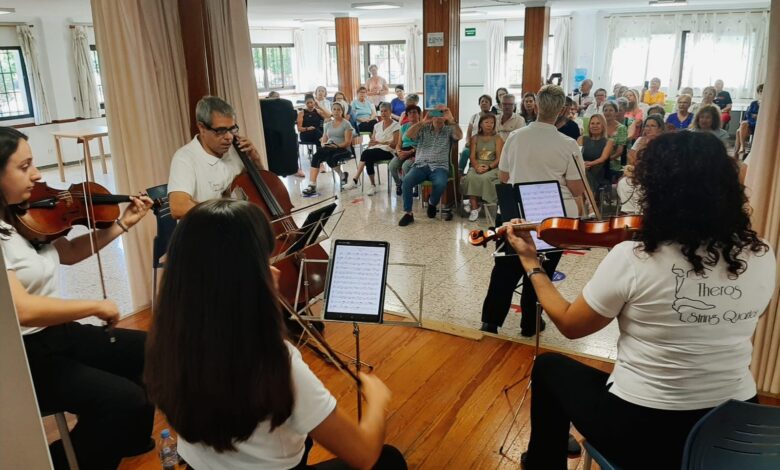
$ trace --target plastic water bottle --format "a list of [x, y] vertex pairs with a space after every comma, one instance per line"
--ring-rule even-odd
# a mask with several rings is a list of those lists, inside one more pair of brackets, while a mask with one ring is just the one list
[[165, 429], [161, 432], [160, 453], [160, 459], [163, 470], [175, 470], [179, 459], [177, 452], [177, 445], [175, 437], [171, 436], [169, 429]]

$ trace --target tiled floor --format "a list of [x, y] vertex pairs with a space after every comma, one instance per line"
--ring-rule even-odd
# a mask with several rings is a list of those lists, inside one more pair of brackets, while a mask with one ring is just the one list
[[[488, 225], [484, 217], [473, 223], [456, 215], [452, 221], [428, 219], [420, 206], [419, 200], [415, 200], [415, 222], [406, 228], [396, 225], [402, 213], [400, 197], [387, 195], [385, 166], [378, 168], [382, 175], [382, 184], [375, 195], [368, 197], [358, 189], [343, 192], [335, 191], [329, 174], [320, 175], [318, 183], [319, 197], [301, 198], [300, 191], [308, 182], [304, 179], [291, 176], [284, 179], [297, 209], [337, 194], [342, 216], [331, 238], [381, 240], [390, 241], [390, 262], [425, 264], [423, 313], [425, 318], [470, 328], [479, 328], [481, 310], [493, 262], [490, 249], [472, 247], [467, 241], [468, 231]], [[617, 327], [614, 323], [598, 333], [576, 341], [565, 339], [549, 321], [541, 339], [542, 345], [600, 357], [614, 359], [616, 351]], [[108, 296], [117, 302], [122, 312], [130, 313], [135, 310], [131, 302], [121, 241], [116, 241], [101, 252]], [[581, 254], [566, 254], [557, 269], [567, 277], [557, 285], [565, 297], [573, 301], [605, 253], [603, 249]], [[96, 262], [94, 258], [75, 266], [62, 268], [62, 296], [69, 298], [101, 298]], [[401, 266], [390, 266], [388, 282], [411, 308], [416, 311], [420, 285], [420, 269]], [[512, 311], [499, 334], [519, 340], [519, 315]], [[390, 311], [404, 311], [400, 303], [389, 291], [386, 296], [386, 308]], [[82, 181], [83, 170], [78, 167], [68, 167], [66, 174], [69, 181]], [[52, 186], [60, 187], [55, 169], [43, 171]], [[102, 175], [98, 170], [98, 181], [113, 190], [111, 175]], [[305, 217], [307, 211], [303, 210], [295, 217], [300, 223]], [[355, 165], [351, 162], [346, 165], [347, 170], [354, 174]], [[322, 243], [326, 250], [330, 251], [330, 239]], [[83, 233], [83, 228], [76, 228], [73, 233]], [[519, 304], [517, 295], [512, 303]]]

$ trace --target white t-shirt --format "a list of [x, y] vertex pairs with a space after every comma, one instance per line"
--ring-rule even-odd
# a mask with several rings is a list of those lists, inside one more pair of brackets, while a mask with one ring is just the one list
[[[57, 296], [59, 287], [59, 255], [55, 247], [51, 244], [45, 244], [37, 251], [26, 239], [19, 234], [7, 223], [0, 221], [0, 227], [11, 230], [10, 236], [0, 235], [0, 247], [3, 253], [7, 270], [14, 271], [17, 278], [21, 284], [29, 294], [40, 296]], [[20, 326], [22, 335], [28, 335], [42, 330], [46, 327], [30, 327]]]
[[316, 101], [319, 106], [326, 111], [330, 113], [331, 111], [331, 101], [326, 98], [320, 101]]
[[[502, 115], [496, 116], [496, 133], [505, 141], [506, 141], [510, 133], [525, 126], [525, 119], [519, 114], [515, 113], [504, 123], [502, 123]], [[478, 126], [472, 133], [473, 136], [478, 130]]]
[[[379, 142], [393, 141], [393, 134], [396, 132], [400, 132], [400, 125], [394, 120], [386, 129], [384, 121], [380, 121], [373, 127], [373, 139]], [[382, 144], [373, 146], [372, 148], [382, 149], [395, 155], [395, 149], [387, 145]]]
[[177, 150], [172, 160], [171, 165], [168, 186], [168, 192], [183, 192], [188, 194], [197, 202], [221, 198], [234, 179], [243, 171], [244, 167], [234, 147], [230, 147], [228, 151], [220, 158], [211, 155], [204, 150], [197, 136], [191, 142]]
[[292, 415], [281, 425], [269, 433], [270, 421], [260, 422], [248, 440], [235, 444], [237, 451], [218, 453], [212, 448], [201, 443], [191, 444], [180, 437], [177, 449], [182, 458], [198, 470], [229, 470], [289, 469], [296, 466], [303, 457], [305, 440], [308, 434], [328, 417], [336, 408], [336, 400], [313, 373], [302, 359], [300, 352], [288, 342], [286, 343], [290, 353], [294, 403]]
[[506, 141], [502, 151], [498, 167], [500, 171], [509, 173], [508, 183], [515, 183], [557, 180], [560, 185], [567, 217], [578, 217], [578, 211], [576, 203], [570, 191], [566, 185], [566, 180], [581, 180], [572, 156], [576, 156], [582, 166], [582, 157], [576, 141], [558, 131], [554, 125], [536, 121], [511, 133]]
[[635, 249], [639, 242], [622, 242], [607, 255], [583, 290], [583, 297], [591, 308], [605, 317], [617, 317], [620, 331], [616, 365], [608, 381], [611, 385], [610, 392], [631, 403], [656, 409], [675, 410], [690, 410], [714, 407], [729, 399], [746, 400], [756, 395], [756, 385], [749, 369], [752, 352], [752, 337], [759, 317], [765, 310], [775, 289], [776, 260], [773, 251], [756, 254], [749, 251], [739, 257], [747, 263], [747, 270], [735, 280], [730, 276], [722, 259], [714, 268], [707, 268], [703, 276], [697, 275], [681, 253], [679, 244], [663, 244], [652, 256]]
[[618, 180], [616, 191], [620, 202], [620, 210], [625, 213], [636, 214], [640, 213], [639, 199], [640, 195], [639, 188], [631, 183], [631, 178], [624, 176]]

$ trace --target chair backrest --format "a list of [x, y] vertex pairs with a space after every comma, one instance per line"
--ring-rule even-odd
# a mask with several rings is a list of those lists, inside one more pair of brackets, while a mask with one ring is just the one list
[[780, 408], [733, 400], [729, 400], [711, 411], [700, 420], [689, 433], [684, 450], [682, 470], [697, 469], [715, 470], [726, 469], [775, 470], [780, 469]]
[[156, 268], [162, 267], [161, 259], [167, 252], [169, 242], [177, 223], [175, 219], [171, 216], [167, 190], [167, 184], [164, 184], [146, 189], [147, 194], [153, 199], [161, 201], [161, 205], [153, 209], [157, 224], [157, 234], [154, 239], [153, 244], [153, 267]]

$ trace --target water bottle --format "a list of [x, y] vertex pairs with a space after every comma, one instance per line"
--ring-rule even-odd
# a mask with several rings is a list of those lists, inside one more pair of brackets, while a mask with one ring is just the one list
[[177, 446], [175, 437], [171, 436], [169, 429], [165, 429], [161, 432], [160, 451], [160, 459], [163, 470], [175, 470], [179, 459], [177, 452]]

